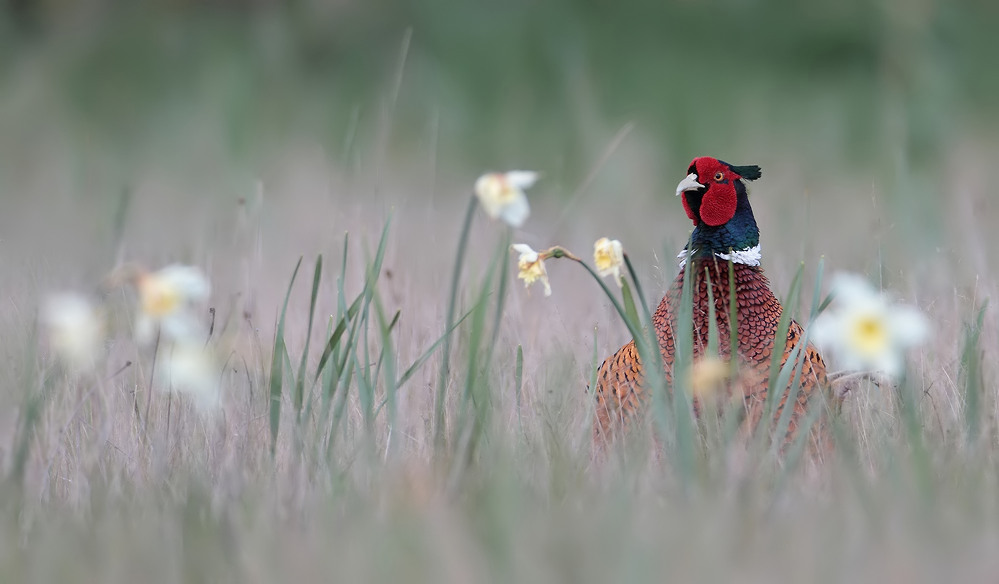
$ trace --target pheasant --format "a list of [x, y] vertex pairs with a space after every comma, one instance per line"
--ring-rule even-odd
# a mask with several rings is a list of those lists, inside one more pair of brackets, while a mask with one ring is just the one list
[[[775, 337], [783, 308], [772, 292], [760, 264], [759, 232], [747, 194], [745, 182], [761, 178], [759, 166], [735, 166], [710, 157], [700, 157], [693, 160], [676, 190], [694, 227], [690, 241], [678, 257], [682, 259], [680, 271], [652, 317], [665, 369], [667, 386], [672, 386], [675, 345], [674, 337], [684, 280], [683, 262], [691, 262], [693, 310], [693, 363], [699, 363], [706, 354], [710, 327], [709, 298], [713, 299], [715, 323], [718, 335], [718, 357], [726, 362], [731, 358], [730, 299], [730, 264], [736, 289], [738, 378], [728, 381], [728, 392], [741, 392], [745, 408], [744, 429], [753, 430], [762, 418], [772, 359], [779, 357], [782, 367], [803, 339], [803, 328], [791, 320], [783, 354], [774, 356]], [[596, 407], [593, 435], [595, 445], [604, 446], [613, 437], [624, 432], [647, 408], [651, 396], [636, 343], [632, 340], [603, 362], [598, 373], [595, 395]], [[819, 396], [826, 385], [826, 369], [822, 358], [812, 345], [802, 347], [800, 390], [791, 399], [793, 406], [786, 439], [793, 438], [812, 397]], [[779, 416], [788, 400], [794, 376], [777, 403], [775, 416]], [[698, 412], [701, 404], [694, 398], [694, 412]]]

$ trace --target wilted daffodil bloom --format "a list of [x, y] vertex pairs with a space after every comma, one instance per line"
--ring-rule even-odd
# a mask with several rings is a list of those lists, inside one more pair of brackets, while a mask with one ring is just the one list
[[136, 336], [140, 341], [147, 342], [155, 337], [157, 327], [167, 338], [177, 341], [193, 340], [202, 333], [197, 317], [192, 313], [192, 305], [207, 300], [210, 293], [210, 284], [201, 271], [194, 267], [175, 264], [166, 267], [156, 272], [139, 271], [135, 277], [135, 284], [138, 292], [139, 312], [136, 323]]
[[929, 325], [925, 317], [915, 308], [891, 303], [884, 294], [876, 290], [862, 277], [852, 274], [838, 274], [833, 281], [832, 289], [834, 301], [830, 308], [817, 317], [812, 328], [811, 335], [816, 344], [829, 349], [841, 360], [841, 364], [845, 369], [857, 371], [873, 370], [896, 376], [903, 371], [905, 350], [921, 343], [928, 337]]
[[594, 261], [597, 273], [601, 277], [612, 275], [620, 287], [622, 284], [621, 270], [624, 265], [623, 248], [619, 240], [611, 240], [604, 237], [597, 240], [594, 245]]
[[70, 368], [79, 373], [93, 368], [99, 357], [104, 344], [105, 324], [100, 311], [86, 298], [76, 293], [60, 293], [48, 296], [41, 308], [40, 317], [47, 329], [49, 343], [56, 356]]
[[488, 173], [478, 178], [475, 184], [474, 191], [482, 207], [489, 216], [494, 219], [499, 218], [513, 227], [518, 227], [522, 225], [529, 215], [529, 205], [524, 191], [532, 186], [537, 180], [539, 176], [537, 172], [529, 171], [511, 171], [504, 173]]
[[211, 349], [199, 343], [186, 341], [173, 344], [161, 352], [162, 365], [156, 368], [156, 379], [161, 388], [188, 396], [201, 411], [209, 410], [219, 405], [221, 367], [218, 364]]
[[551, 288], [544, 262], [547, 256], [543, 253], [538, 253], [526, 244], [513, 244], [512, 249], [520, 254], [518, 260], [518, 277], [525, 281], [525, 287], [529, 287], [535, 281], [540, 280], [544, 286], [545, 292], [545, 296], [551, 296]]

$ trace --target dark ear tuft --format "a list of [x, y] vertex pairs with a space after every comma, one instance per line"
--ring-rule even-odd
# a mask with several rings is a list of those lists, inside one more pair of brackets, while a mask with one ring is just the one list
[[746, 180], [754, 180], [759, 179], [762, 175], [762, 171], [760, 167], [756, 165], [736, 166], [730, 165], [731, 170]]

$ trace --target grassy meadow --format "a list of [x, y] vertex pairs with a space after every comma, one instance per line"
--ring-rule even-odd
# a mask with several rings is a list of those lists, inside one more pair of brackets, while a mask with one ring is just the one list
[[[999, 406], [996, 381], [999, 203], [992, 177], [999, 155], [999, 76], [993, 69], [999, 11], [987, 2], [852, 0], [831, 5], [780, 1], [626, 2], [615, 8], [568, 2], [465, 3], [162, 3], [144, 12], [107, 0], [74, 7], [57, 2], [15, 2], [0, 10], [0, 376], [0, 582], [537, 581], [991, 581], [999, 566]], [[652, 307], [672, 280], [691, 225], [673, 191], [692, 158], [703, 154], [764, 168], [750, 198], [761, 230], [764, 266], [777, 295], [804, 325], [834, 272], [854, 271], [925, 314], [933, 325], [929, 341], [911, 352], [902, 383], [858, 383], [835, 421], [838, 448], [827, 460], [781, 456], [762, 439], [746, 447], [672, 417], [668, 439], [637, 441], [601, 464], [591, 458], [589, 384], [598, 363], [632, 337], [610, 300], [583, 269], [567, 260], [548, 260], [552, 296], [518, 281], [510, 242], [566, 247], [588, 262], [597, 237], [620, 238]], [[157, 269], [174, 262], [199, 266], [211, 279], [211, 296], [198, 315], [219, 358], [220, 407], [206, 412], [155, 379], [159, 348], [133, 340], [134, 292], [108, 277], [122, 263]], [[49, 292], [87, 293], [107, 308], [111, 326], [96, 369], [73, 373], [51, 351], [38, 308]], [[515, 168], [541, 171], [526, 224], [514, 230], [473, 208], [453, 312], [448, 301], [473, 184], [481, 173]]]

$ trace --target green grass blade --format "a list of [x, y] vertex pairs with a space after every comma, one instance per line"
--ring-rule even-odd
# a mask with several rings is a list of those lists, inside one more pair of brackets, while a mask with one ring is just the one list
[[356, 353], [352, 346], [345, 352], [344, 359], [344, 363], [341, 367], [343, 374], [340, 384], [340, 390], [335, 392], [338, 396], [335, 402], [333, 416], [330, 424], [329, 433], [327, 437], [327, 460], [332, 460], [332, 456], [334, 451], [334, 446], [336, 442], [335, 438], [345, 415], [348, 398], [348, 389], [353, 381], [355, 370], [353, 366], [347, 368], [347, 361], [351, 360]]
[[[788, 333], [792, 319], [793, 307], [797, 304], [803, 270], [803, 266], [800, 265], [792, 281], [787, 298], [783, 304], [783, 308], [775, 334], [770, 367], [764, 411], [764, 420], [769, 420], [773, 413], [775, 405], [783, 395], [786, 387], [778, 385], [778, 379], [781, 373], [783, 356], [786, 349]], [[758, 433], [762, 435], [766, 433]]]
[[340, 277], [342, 279], [346, 278], [346, 273], [348, 257], [349, 239], [349, 232], [345, 232], [344, 236], [344, 240], [341, 266]]
[[446, 337], [454, 331], [475, 309], [475, 306], [456, 321], [453, 326], [440, 337], [417, 358], [410, 367], [406, 369], [402, 376], [400, 376], [398, 383], [400, 386], [410, 379], [429, 358], [437, 348], [445, 341]]
[[[635, 293], [638, 297], [643, 309], [643, 314], [648, 320], [645, 322], [651, 322], [651, 315], [650, 308], [647, 303], [640, 281], [637, 276], [629, 257], [627, 253], [623, 253], [623, 257], [625, 264], [635, 288]], [[625, 285], [628, 282], [624, 281]]]
[[[758, 452], [764, 452], [766, 448], [766, 441], [770, 436], [770, 431], [773, 427], [773, 416], [777, 405], [787, 391], [787, 384], [789, 380], [797, 359], [790, 358], [797, 355], [797, 352], [788, 357], [786, 363], [782, 363], [784, 354], [787, 347], [787, 340], [792, 318], [793, 307], [797, 305], [801, 279], [804, 265], [800, 265], [793, 279], [778, 322], [771, 353], [771, 361], [767, 387], [767, 393], [764, 400], [762, 416], [759, 423], [768, 431], [755, 430], [754, 439], [754, 446]], [[781, 375], [786, 372], [783, 385], [781, 385]]]
[[518, 423], [521, 433], [523, 433], [522, 408], [523, 369], [523, 349], [522, 345], [518, 344], [516, 353], [514, 385], [515, 393], [515, 403]]
[[[384, 384], [385, 399], [383, 403], [387, 404], [388, 412], [388, 425], [389, 437], [391, 440], [396, 428], [398, 411], [397, 406], [397, 391], [399, 384], [396, 375], [396, 355], [392, 341], [391, 334], [401, 315], [401, 311], [397, 311], [391, 321], [386, 323], [385, 312], [379, 295], [376, 294], [374, 298], [375, 307], [379, 325], [382, 354], [379, 367], [383, 364], [385, 369]], [[399, 440], [392, 440], [385, 448], [390, 449]]]
[[[479, 351], [483, 344], [486, 327], [486, 314], [487, 301], [491, 292], [493, 279], [499, 259], [504, 256], [500, 255], [494, 257], [491, 261], [481, 288], [476, 298], [475, 306], [472, 310], [472, 316], [470, 334], [466, 344], [467, 348], [467, 356], [465, 383], [462, 399], [462, 407], [466, 406], [469, 400], [474, 400], [476, 396], [476, 389], [480, 373], [485, 363], [479, 360]], [[505, 250], [501, 251], [505, 256]]]
[[[648, 324], [645, 337], [645, 343], [638, 343], [642, 337], [635, 336], [640, 351], [640, 357], [651, 365], [646, 370], [646, 379], [652, 391], [654, 416], [658, 423], [663, 436], [668, 435], [670, 426], [669, 421], [668, 411], [671, 400], [666, 381], [665, 367], [659, 345], [658, 333], [652, 323], [652, 313], [648, 304], [639, 279], [627, 253], [623, 253], [623, 258], [643, 311], [644, 322]], [[632, 330], [642, 330], [641, 324], [636, 321], [633, 326], [628, 327]], [[621, 287], [628, 285], [626, 279]], [[642, 348], [646, 343], [648, 348]]]
[[[458, 243], [446, 310], [444, 331], [452, 330], [454, 323], [459, 286], [471, 225], [477, 205], [477, 200], [474, 196], [470, 196]], [[446, 399], [450, 370], [451, 338], [449, 334], [445, 334], [434, 404], [434, 443], [440, 453], [446, 441], [445, 414]]]
[[[317, 377], [321, 377], [320, 393], [318, 405], [315, 400], [309, 399], [305, 409], [304, 418], [307, 419], [311, 418], [316, 406], [320, 406], [320, 420], [315, 429], [318, 433], [328, 420], [328, 407], [329, 403], [328, 398], [330, 389], [333, 384], [334, 371], [332, 367], [318, 372]], [[328, 319], [326, 334], [327, 338], [332, 335], [335, 318], [332, 314]], [[318, 378], [313, 380], [313, 387], [320, 382]]]
[[822, 299], [821, 290], [824, 272], [824, 257], [821, 257], [818, 262], [813, 292], [812, 302], [810, 308], [809, 321], [813, 320], [819, 313], [825, 304]]
[[284, 337], [285, 316], [292, 289], [303, 258], [300, 257], [292, 274], [283, 304], [275, 335], [269, 381], [270, 395], [269, 411], [270, 425], [270, 449], [272, 458], [275, 454], [280, 421], [280, 415], [284, 372], [283, 365], [283, 357], [286, 352]]
[[786, 348], [787, 336], [792, 318], [793, 307], [797, 304], [803, 268], [800, 264], [798, 269], [793, 279], [787, 298], [784, 303], [775, 336], [768, 382], [769, 394], [776, 388], [775, 384], [780, 373], [782, 364], [781, 360]]
[[824, 311], [833, 300], [834, 298], [833, 294], [830, 293], [825, 297], [819, 305], [816, 313], [820, 313]]
[[304, 346], [295, 383], [295, 389], [293, 402], [297, 418], [300, 424], [304, 397], [304, 390], [307, 364], [312, 330], [322, 273], [322, 255], [320, 254], [317, 258], [314, 271], [313, 283], [311, 292], [309, 312]]
[[[788, 379], [790, 384], [787, 394], [787, 403], [781, 412], [775, 428], [774, 441], [771, 446], [771, 456], [778, 456], [783, 445], [794, 409], [794, 404], [801, 389], [801, 377], [805, 368], [804, 363], [810, 330], [806, 328], [799, 340], [798, 345], [789, 357], [778, 378], [777, 383], [777, 388], [785, 388]], [[821, 297], [821, 286], [824, 267], [824, 260], [820, 259], [817, 269], [810, 312], [810, 320], [814, 319], [818, 313]], [[823, 395], [809, 396], [808, 401], [812, 403], [812, 409], [821, 411], [825, 406], [824, 402], [816, 405], [814, 399], [824, 400]], [[794, 380], [789, 380], [788, 365], [794, 363], [790, 371], [794, 372]]]
[[981, 418], [981, 398], [985, 391], [982, 367], [983, 355], [980, 343], [985, 314], [988, 304], [987, 300], [979, 309], [972, 323], [965, 327], [964, 338], [961, 360], [961, 377], [964, 388], [964, 413], [966, 439], [969, 444], [976, 442], [980, 432]]
[[705, 272], [705, 277], [707, 285], [708, 299], [708, 319], [709, 327], [708, 334], [707, 355], [715, 357], [719, 356], [719, 333], [717, 325], [716, 314], [712, 281], [711, 280], [709, 271], [706, 267]]
[[466, 343], [467, 357], [464, 388], [458, 408], [458, 420], [450, 443], [458, 445], [454, 464], [451, 469], [448, 481], [452, 488], [459, 483], [474, 461], [481, 436], [486, 429], [487, 417], [490, 410], [488, 402], [488, 385], [485, 376], [487, 365], [480, 355], [486, 332], [487, 302], [492, 286], [493, 277], [498, 267], [503, 270], [506, 247], [494, 255], [477, 296], [475, 306], [472, 311], [469, 335]]
[[798, 428], [798, 432], [790, 446], [786, 451], [784, 460], [774, 485], [773, 492], [775, 501], [783, 489], [802, 458], [809, 441], [812, 429], [825, 412], [826, 404], [824, 403], [815, 404], [810, 408], [802, 423]]
[[[691, 367], [693, 363], [693, 349], [694, 345], [693, 332], [693, 294], [694, 274], [692, 266], [696, 261], [690, 256], [683, 267], [684, 275], [679, 308], [674, 333], [675, 346], [673, 372], [672, 411], [672, 421], [674, 425], [675, 446], [677, 461], [677, 471], [684, 483], [689, 485], [695, 474], [695, 455], [696, 429], [693, 422], [689, 395]], [[688, 241], [688, 248], [692, 248], [692, 243]]]
[[370, 382], [371, 375], [369, 364], [360, 364], [356, 352], [352, 354], [352, 366], [355, 371], [355, 375], [357, 384], [357, 392], [365, 430], [369, 438], [372, 437], [374, 404], [373, 395], [373, 388]]
[[[774, 438], [771, 444], [771, 455], [777, 457], [784, 444], [786, 433], [793, 413], [800, 387], [800, 376], [805, 355], [804, 342], [799, 342], [790, 353], [777, 378], [776, 387], [782, 398], [786, 394], [786, 400], [774, 428]], [[794, 377], [793, 383], [791, 377], [793, 373]]]
[[13, 462], [8, 478], [20, 496], [24, 491], [27, 468], [31, 446], [35, 439], [38, 424], [41, 420], [44, 408], [54, 380], [51, 372], [42, 373], [42, 380], [37, 379], [38, 369], [34, 365], [38, 360], [36, 351], [38, 332], [37, 327], [32, 327], [28, 347], [30, 347], [27, 362], [33, 364], [25, 370], [23, 409], [16, 424], [17, 430], [17, 438], [12, 446], [13, 452]]
[[363, 343], [365, 351], [365, 363], [370, 362], [367, 352], [370, 345], [367, 338], [367, 329], [368, 316], [370, 305], [375, 293], [378, 280], [380, 276], [387, 247], [387, 243], [391, 219], [391, 215], [386, 221], [381, 234], [374, 260], [368, 266], [366, 277], [364, 292], [364, 300], [362, 304], [361, 311], [362, 324], [364, 324], [365, 342]]
[[351, 305], [347, 312], [346, 316], [340, 319], [328, 340], [319, 361], [314, 381], [318, 379], [329, 359], [335, 352], [343, 335], [347, 329], [348, 322], [355, 317], [361, 305], [363, 298], [363, 294], [357, 297]]
[[483, 362], [484, 368], [487, 369], [491, 366], [500, 335], [510, 270], [506, 268], [506, 256], [511, 247], [512, 239], [512, 229], [508, 227], [504, 231], [504, 235], [497, 249], [496, 259], [495, 263], [499, 270], [499, 284], [495, 299], [496, 300], [492, 325], [492, 332]]
[[623, 280], [621, 290], [622, 300], [626, 316], [629, 319], [633, 322], [636, 328], [641, 328], [642, 322], [639, 318], [635, 302], [629, 285], [627, 280]]

